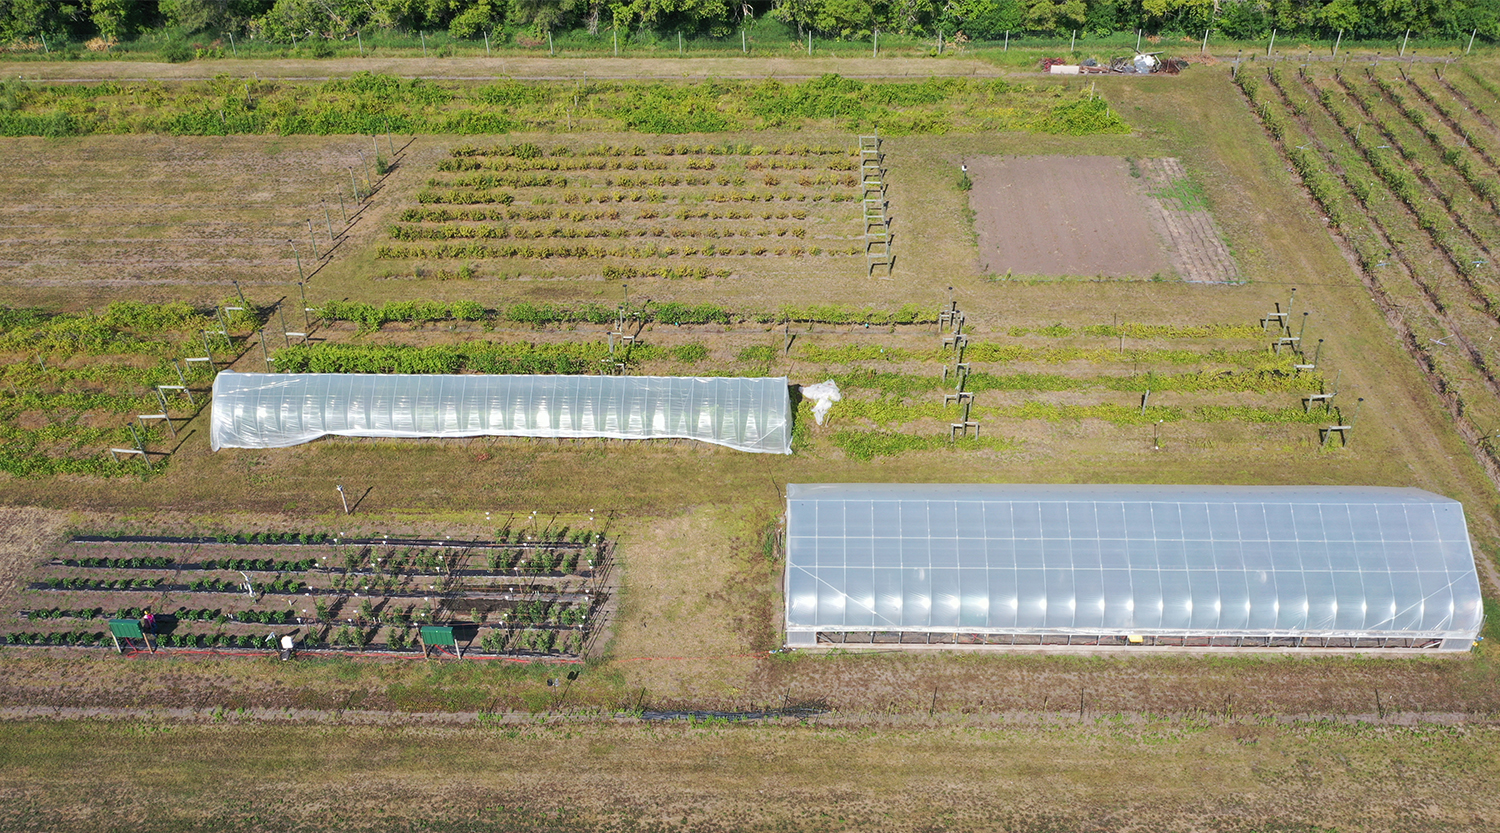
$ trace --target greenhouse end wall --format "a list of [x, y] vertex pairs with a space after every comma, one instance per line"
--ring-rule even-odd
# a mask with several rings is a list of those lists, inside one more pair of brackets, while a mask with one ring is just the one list
[[722, 378], [538, 375], [265, 374], [222, 372], [215, 379], [213, 389], [211, 448], [282, 448], [329, 436], [415, 438], [498, 436], [645, 439], [679, 438], [702, 441], [749, 452], [790, 454], [792, 419], [787, 378]]
[[1422, 490], [1374, 487], [1282, 487], [1003, 485], [790, 484], [788, 490], [785, 624], [788, 645], [1152, 645], [1293, 648], [1418, 648], [1455, 651], [1471, 648], [1483, 621], [1480, 588], [1461, 503]]

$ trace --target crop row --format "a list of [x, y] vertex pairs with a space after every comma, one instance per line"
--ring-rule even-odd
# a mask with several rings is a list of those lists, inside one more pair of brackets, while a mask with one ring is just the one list
[[545, 654], [555, 651], [567, 654], [576, 654], [580, 652], [583, 635], [581, 631], [562, 632], [540, 629], [526, 629], [512, 635], [503, 631], [491, 630], [481, 637], [481, 649], [488, 653], [498, 654], [514, 651]]
[[1443, 205], [1452, 221], [1464, 234], [1475, 237], [1472, 212], [1468, 210], [1473, 202], [1474, 191], [1458, 172], [1456, 162], [1462, 161], [1464, 150], [1455, 146], [1446, 148], [1446, 128], [1434, 127], [1442, 124], [1440, 120], [1429, 118], [1426, 112], [1411, 104], [1388, 79], [1370, 71], [1362, 84], [1357, 77], [1352, 81], [1339, 73], [1334, 77], [1363, 114], [1376, 122], [1382, 135], [1410, 167], [1420, 183]]
[[[1300, 74], [1301, 83], [1284, 84], [1278, 72], [1266, 76], [1274, 96], [1261, 96], [1260, 84], [1241, 75], [1241, 86], [1285, 155], [1301, 172], [1307, 168], [1319, 176], [1302, 175], [1312, 197], [1330, 216], [1337, 231], [1356, 253], [1365, 283], [1387, 315], [1403, 343], [1492, 477], [1500, 477], [1492, 456], [1477, 439], [1474, 417], [1492, 411], [1496, 385], [1485, 358], [1472, 346], [1473, 336], [1491, 328], [1494, 319], [1474, 307], [1490, 312], [1490, 302], [1475, 305], [1469, 298], [1485, 298], [1484, 290], [1453, 264], [1453, 253], [1441, 246], [1449, 217], [1433, 206], [1444, 204], [1434, 182], [1392, 164], [1390, 149], [1375, 146], [1382, 141], [1416, 157], [1419, 148], [1393, 138], [1404, 120], [1398, 117], [1373, 126], [1354, 116], [1345, 105], [1346, 98], [1356, 102], [1365, 116], [1384, 115], [1376, 96], [1358, 92], [1336, 72], [1331, 84]], [[1309, 140], [1302, 135], [1284, 115], [1288, 110], [1295, 115]], [[1441, 339], [1455, 349], [1433, 351], [1428, 344]], [[1432, 259], [1422, 241], [1428, 241], [1440, 256]]]
[[[735, 203], [748, 202], [820, 202], [826, 199], [830, 202], [845, 202], [857, 200], [859, 195], [850, 193], [812, 194], [789, 192], [712, 191], [703, 193], [683, 194], [675, 199], [685, 202]], [[428, 188], [418, 192], [416, 199], [421, 204], [476, 205], [512, 205], [516, 199], [509, 191], [456, 188], [441, 190]], [[595, 193], [566, 192], [561, 199], [564, 204], [607, 204], [639, 203], [660, 204], [669, 202], [668, 195], [658, 190], [638, 190]]]
[[[1111, 375], [1080, 377], [1038, 373], [993, 374], [982, 372], [969, 373], [965, 378], [965, 390], [978, 393], [989, 391], [1030, 391], [1103, 390], [1137, 393], [1145, 392], [1210, 393], [1313, 393], [1321, 391], [1325, 382], [1320, 373], [1298, 373], [1277, 371], [1206, 371], [1178, 374], [1149, 373], [1118, 376]], [[833, 376], [842, 387], [878, 390], [885, 394], [906, 396], [952, 386], [934, 377], [866, 371], [853, 371]]]
[[731, 277], [732, 270], [721, 268], [717, 269], [701, 266], [681, 266], [677, 267], [661, 266], [649, 266], [645, 267], [614, 265], [605, 265], [601, 271], [602, 277], [608, 280], [627, 280], [639, 278], [686, 279], [706, 279], [710, 277]]
[[447, 224], [440, 226], [407, 225], [392, 224], [387, 231], [392, 239], [404, 241], [422, 240], [471, 239], [565, 239], [698, 238], [716, 239], [742, 237], [759, 238], [786, 237], [805, 238], [806, 229], [781, 226], [771, 229], [748, 230], [731, 228], [721, 229], [668, 228], [660, 226], [633, 226], [629, 227], [543, 226], [469, 225]]
[[[509, 157], [458, 157], [440, 160], [435, 168], [442, 172], [459, 172], [484, 170], [499, 171], [541, 171], [564, 172], [573, 171], [670, 170], [670, 164], [659, 159], [618, 158], [581, 156], [572, 158], [551, 158], [525, 159]], [[689, 169], [713, 170], [716, 166], [710, 160], [707, 167], [697, 166], [690, 162]]]
[[[1441, 81], [1436, 84], [1437, 89], [1430, 89], [1431, 82], [1419, 81], [1418, 76], [1413, 74], [1408, 81], [1417, 94], [1449, 128], [1456, 139], [1457, 147], [1470, 149], [1486, 165], [1493, 169], [1500, 169], [1500, 163], [1491, 136], [1482, 130], [1476, 132], [1465, 124], [1473, 120], [1468, 107], [1456, 89]], [[1467, 156], [1456, 164], [1472, 163]], [[1461, 170], [1460, 174], [1467, 179], [1473, 171], [1467, 172]], [[1484, 179], [1476, 179], [1475, 183], [1489, 181]], [[1491, 197], [1492, 206], [1496, 200]]]
[[153, 589], [165, 584], [166, 579], [160, 578], [90, 579], [77, 576], [73, 577], [53, 577], [41, 582], [40, 586], [55, 590], [108, 591], [124, 591]]
[[[1344, 108], [1337, 94], [1332, 89], [1326, 88], [1320, 92], [1321, 102], [1364, 157], [1370, 168], [1413, 215], [1419, 228], [1426, 233], [1435, 247], [1461, 275], [1469, 276], [1479, 271], [1470, 252], [1459, 251], [1461, 243], [1454, 237], [1451, 220], [1441, 209], [1442, 199], [1433, 200], [1428, 197], [1440, 197], [1439, 193], [1428, 191], [1408, 163], [1400, 164], [1389, 155], [1377, 152], [1383, 149], [1377, 143], [1383, 140], [1394, 141], [1388, 127], [1367, 137], [1356, 129], [1354, 116]], [[1345, 94], [1359, 106], [1369, 118], [1370, 100], [1356, 88], [1336, 75], [1336, 79]]]
[[[585, 178], [571, 179], [542, 174], [467, 174], [446, 178], [431, 177], [426, 184], [431, 188], [466, 189], [524, 188], [530, 187], [581, 188], [648, 188], [717, 186], [741, 188], [747, 186], [747, 176], [724, 174], [713, 176], [659, 172], [648, 175], [605, 176], [597, 180]], [[793, 179], [788, 175], [785, 181], [806, 188], [827, 186], [853, 188], [859, 186], [859, 178], [852, 173], [821, 174], [803, 174]], [[783, 184], [783, 175], [768, 172], [760, 177], [760, 183], [768, 187], [777, 187]]]
[[[543, 629], [527, 629], [514, 634], [490, 629], [481, 640], [483, 650], [488, 653], [501, 654], [511, 652], [576, 654], [581, 650], [583, 634], [577, 630], [560, 632]], [[277, 650], [274, 642], [264, 635], [217, 632], [188, 633], [163, 634], [154, 640], [159, 647], [193, 649], [256, 649]], [[32, 646], [112, 647], [113, 641], [104, 631], [87, 632], [69, 631], [65, 632], [21, 632], [0, 634], [0, 644]], [[299, 645], [305, 650], [315, 650], [324, 647], [365, 649], [372, 646], [373, 631], [366, 633], [349, 626], [343, 626], [327, 637], [311, 632], [303, 635]], [[415, 635], [407, 631], [398, 630], [387, 633], [387, 650], [402, 652], [417, 650]]]
[[774, 247], [761, 244], [735, 247], [714, 245], [656, 246], [544, 245], [486, 245], [474, 243], [470, 244], [406, 245], [381, 244], [376, 247], [376, 257], [383, 259], [443, 258], [448, 259], [524, 258], [533, 259], [574, 258], [661, 258], [679, 256], [723, 257], [776, 255], [781, 256], [857, 255], [862, 250], [857, 246], [838, 247], [804, 246], [799, 245]]
[[109, 558], [102, 557], [96, 558], [64, 559], [62, 563], [66, 566], [73, 567], [127, 569], [154, 569], [171, 568], [176, 565], [175, 559], [161, 556], [151, 557]]
[[[664, 348], [637, 343], [611, 356], [605, 344], [599, 342], [554, 344], [494, 343], [472, 341], [457, 345], [435, 345], [431, 346], [344, 344], [298, 345], [276, 351], [277, 367], [295, 368], [288, 372], [365, 373], [466, 373], [580, 374], [589, 372], [605, 359], [629, 363], [670, 358], [690, 365], [707, 357], [706, 348], [693, 344]], [[530, 549], [542, 549], [533, 543]]]
[[490, 156], [523, 159], [538, 159], [546, 155], [557, 157], [643, 157], [653, 154], [664, 156], [734, 156], [851, 156], [851, 147], [789, 144], [777, 147], [730, 142], [719, 144], [661, 144], [651, 151], [640, 145], [614, 145], [604, 144], [577, 150], [563, 144], [547, 151], [531, 143], [488, 146], [463, 145], [452, 149], [449, 154], [455, 158]]
[[[1455, 142], [1446, 128], [1440, 129], [1432, 123], [1445, 124], [1441, 119], [1433, 120], [1405, 98], [1392, 80], [1375, 74], [1372, 80], [1407, 121], [1423, 135], [1431, 145], [1439, 150], [1443, 162], [1452, 168], [1478, 197], [1493, 204], [1500, 195], [1500, 187], [1496, 184], [1493, 171], [1486, 171], [1476, 164], [1471, 151]], [[1427, 104], [1437, 109], [1434, 101], [1419, 87], [1410, 85]]]
[[[600, 209], [590, 210], [539, 208], [468, 208], [415, 207], [404, 209], [398, 216], [398, 221], [407, 223], [463, 221], [467, 222], [560, 220], [577, 223], [604, 220], [621, 220], [622, 216], [619, 209]], [[764, 220], [808, 219], [807, 209], [747, 211], [728, 209], [699, 209], [681, 208], [666, 215], [680, 220], [709, 219], [749, 220], [758, 218]], [[625, 219], [652, 220], [663, 217], [659, 210], [646, 208]]]
[[[364, 303], [329, 300], [318, 312], [325, 321], [350, 321], [372, 330], [391, 322], [484, 321], [503, 321], [538, 326], [581, 323], [612, 324], [622, 312], [619, 308], [590, 303], [576, 306], [522, 303], [496, 309], [486, 308], [476, 302], [395, 301], [379, 306]], [[751, 310], [733, 311], [714, 304], [690, 304], [649, 301], [631, 306], [627, 313], [632, 320], [666, 324], [713, 324], [794, 322], [839, 325], [900, 325], [933, 324], [937, 319], [937, 308], [907, 303], [896, 309], [855, 308], [836, 305], [784, 306], [774, 310]]]

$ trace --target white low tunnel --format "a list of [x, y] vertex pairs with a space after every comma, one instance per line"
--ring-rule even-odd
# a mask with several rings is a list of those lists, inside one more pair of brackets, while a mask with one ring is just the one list
[[722, 378], [544, 375], [266, 374], [222, 372], [213, 383], [211, 448], [279, 448], [305, 443], [324, 436], [412, 438], [498, 436], [646, 439], [676, 438], [691, 439], [755, 453], [790, 454], [791, 414], [787, 378]]

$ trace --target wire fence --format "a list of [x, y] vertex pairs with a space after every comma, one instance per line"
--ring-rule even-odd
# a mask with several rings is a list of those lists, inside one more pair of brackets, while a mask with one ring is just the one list
[[1475, 49], [1488, 52], [1494, 44], [1479, 38], [1398, 37], [1358, 41], [1337, 36], [1281, 35], [1253, 40], [1234, 40], [1210, 30], [1206, 36], [1160, 35], [1138, 31], [1097, 34], [1083, 31], [1048, 34], [1013, 32], [977, 40], [960, 33], [936, 31], [916, 36], [874, 32], [843, 40], [796, 32], [773, 22], [762, 22], [717, 34], [601, 28], [593, 33], [583, 29], [549, 33], [499, 28], [459, 39], [448, 33], [365, 28], [334, 39], [318, 37], [288, 43], [248, 38], [228, 32], [193, 34], [155, 32], [104, 47], [100, 42], [30, 39], [0, 48], [6, 60], [124, 60], [179, 61], [233, 59], [364, 58], [593, 57], [651, 58], [754, 57], [929, 57], [977, 55], [1000, 64], [1030, 65], [1043, 52], [1055, 55], [1104, 56], [1140, 51], [1212, 55], [1222, 60], [1255, 55], [1277, 56], [1346, 54], [1385, 58], [1458, 58]]

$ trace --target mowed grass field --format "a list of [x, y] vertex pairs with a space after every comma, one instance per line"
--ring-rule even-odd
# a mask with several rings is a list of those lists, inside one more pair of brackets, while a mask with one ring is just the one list
[[1010, 721], [950, 720], [931, 725], [725, 726], [571, 724], [406, 727], [245, 725], [231, 714], [219, 725], [153, 721], [0, 723], [0, 758], [6, 768], [0, 824], [9, 829], [269, 830], [273, 829], [571, 831], [597, 830], [952, 831], [1168, 830], [1265, 831], [1489, 829], [1497, 812], [1488, 798], [1496, 777], [1494, 727], [1397, 727], [1338, 723], [1096, 717]]
[[[1179, 78], [1099, 78], [1097, 89], [1134, 129], [1130, 135], [1073, 137], [1004, 133], [890, 137], [884, 143], [897, 263], [889, 279], [869, 278], [858, 258], [831, 258], [804, 270], [794, 258], [732, 256], [730, 277], [629, 279], [629, 297], [757, 311], [816, 304], [884, 310], [958, 300], [973, 340], [1031, 352], [975, 366], [996, 376], [1056, 374], [1070, 386], [1006, 387], [977, 395], [984, 432], [1005, 445], [858, 457], [833, 439], [838, 431], [945, 434], [944, 416], [918, 407], [941, 398], [940, 384], [898, 399], [894, 418], [880, 385], [852, 386], [850, 401], [792, 457], [754, 456], [685, 443], [489, 440], [450, 443], [331, 440], [285, 450], [208, 452], [206, 411], [184, 425], [165, 473], [152, 477], [0, 479], [11, 527], [3, 587], [13, 587], [69, 528], [181, 531], [321, 526], [350, 534], [487, 535], [506, 517], [606, 515], [619, 544], [620, 614], [612, 639], [560, 702], [543, 669], [417, 668], [374, 662], [269, 664], [182, 659], [134, 660], [1, 650], [3, 705], [370, 710], [394, 714], [433, 711], [610, 714], [639, 707], [741, 709], [813, 704], [852, 728], [636, 729], [592, 723], [496, 736], [489, 731], [6, 723], [13, 828], [71, 819], [81, 827], [275, 827], [281, 813], [311, 812], [316, 824], [380, 825], [377, 810], [346, 810], [362, 800], [459, 825], [763, 829], [986, 828], [997, 817], [1012, 829], [1421, 829], [1486, 824], [1498, 674], [1487, 644], [1471, 658], [915, 655], [766, 656], [779, 643], [780, 567], [770, 546], [786, 482], [1341, 483], [1423, 487], [1464, 501], [1490, 594], [1500, 514], [1494, 488], [1371, 294], [1223, 68], [1195, 67]], [[474, 277], [451, 277], [465, 262], [376, 257], [441, 162], [460, 144], [570, 146], [738, 143], [854, 147], [855, 134], [825, 124], [796, 131], [677, 137], [593, 133], [395, 137], [394, 168], [348, 227], [332, 213], [339, 244], [326, 259], [308, 258], [306, 219], [326, 249], [326, 219], [359, 151], [374, 154], [370, 137], [5, 139], [47, 167], [0, 181], [0, 204], [12, 207], [0, 301], [81, 311], [124, 299], [215, 304], [235, 296], [234, 279], [254, 304], [300, 303], [288, 238], [302, 249], [309, 302], [424, 300], [614, 306], [623, 282], [575, 270], [479, 263]], [[1178, 158], [1204, 195], [1247, 283], [1195, 287], [1169, 281], [1002, 281], [981, 273], [956, 169], [959, 158], [1011, 154]], [[1192, 417], [1206, 407], [1301, 409], [1295, 392], [1161, 392], [1150, 404], [1181, 412], [1153, 442], [1154, 421], [1125, 419], [1141, 397], [1101, 379], [1216, 369], [1210, 349], [1265, 350], [1265, 339], [1104, 338], [1083, 329], [1127, 322], [1180, 328], [1254, 325], [1293, 289], [1345, 409], [1365, 398], [1349, 447], [1319, 450], [1315, 424]], [[649, 326], [643, 343], [706, 348], [699, 364], [658, 364], [659, 372], [765, 372], [805, 383], [870, 371], [936, 379], [943, 364], [933, 329], [799, 324], [789, 353], [779, 324]], [[218, 798], [176, 762], [150, 770], [171, 800], [104, 807], [48, 786], [57, 768], [80, 757], [117, 798], [130, 787], [107, 768], [149, 747], [170, 761], [210, 759], [247, 786], [274, 761], [304, 761], [274, 782], [295, 787], [284, 805], [263, 785]], [[362, 333], [345, 324], [318, 330], [330, 343], [431, 345], [474, 339], [602, 341], [607, 326], [576, 324], [540, 331], [443, 323]], [[496, 816], [416, 798], [437, 784], [461, 784]], [[368, 775], [347, 793], [321, 791], [307, 749], [332, 750], [334, 781]], [[190, 190], [155, 209], [177, 159], [193, 159]], [[1309, 715], [1369, 721], [1353, 729], [1258, 721]], [[94, 197], [101, 170], [111, 170], [112, 204], [145, 211], [139, 224]], [[1439, 715], [1466, 728], [1408, 730], [1379, 724]], [[122, 223], [113, 240], [92, 240], [78, 229], [90, 221]], [[1117, 351], [1115, 356], [1048, 360], [1056, 347]], [[235, 369], [264, 369], [254, 337], [243, 344]], [[340, 511], [335, 483], [365, 495], [352, 517]], [[1025, 728], [955, 729], [964, 714]], [[534, 783], [562, 783], [557, 807], [534, 799]], [[433, 765], [436, 746], [465, 748], [473, 758]], [[524, 772], [515, 788], [480, 784], [486, 773]], [[1355, 785], [1404, 779], [1408, 787], [1375, 794]], [[1201, 351], [1203, 361], [1162, 362], [1167, 350]], [[1083, 714], [1083, 727], [1027, 722]], [[1099, 730], [1101, 716], [1118, 714], [1127, 728]], [[858, 209], [849, 205], [849, 239], [859, 239]], [[1083, 205], [1079, 211], [1142, 210], [1136, 206]], [[771, 358], [740, 359], [747, 348], [769, 348]], [[235, 749], [285, 750], [258, 760]], [[193, 202], [214, 207], [213, 231]], [[665, 782], [687, 787], [663, 803]]]

